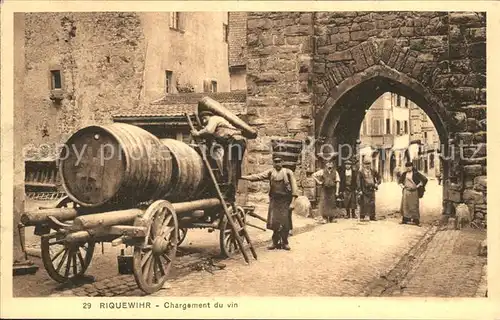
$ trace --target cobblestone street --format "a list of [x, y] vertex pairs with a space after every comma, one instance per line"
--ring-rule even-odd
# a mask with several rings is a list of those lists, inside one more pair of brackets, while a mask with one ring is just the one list
[[[379, 220], [374, 222], [340, 219], [337, 223], [321, 225], [309, 218], [294, 216], [294, 235], [290, 239], [292, 251], [267, 251], [264, 246], [270, 240], [270, 232], [249, 228], [253, 241], [258, 247], [258, 260], [247, 267], [241, 257], [223, 261], [227, 268], [208, 272], [200, 268], [208, 259], [217, 258], [219, 254], [218, 231], [210, 233], [205, 230], [190, 230], [179, 251], [171, 276], [164, 289], [155, 294], [161, 296], [199, 296], [210, 295], [231, 296], [235, 295], [302, 296], [436, 296], [444, 295], [474, 296], [484, 273], [486, 258], [477, 256], [477, 245], [485, 236], [484, 232], [446, 230], [441, 231], [432, 223], [441, 218], [441, 188], [435, 180], [431, 180], [421, 206], [423, 227], [399, 224], [399, 214], [400, 188], [394, 183], [382, 183], [377, 194], [377, 209]], [[132, 275], [117, 275], [116, 257], [120, 250], [105, 243], [103, 255], [98, 245], [87, 274], [92, 275], [88, 282], [68, 286], [57, 284], [48, 277], [40, 260], [33, 258], [41, 268], [35, 276], [16, 277], [15, 296], [138, 296], [143, 294], [137, 287]], [[267, 205], [258, 205], [255, 211], [265, 217]], [[28, 234], [28, 244], [35, 248], [38, 239]], [[253, 224], [263, 226], [258, 220], [251, 219]]]

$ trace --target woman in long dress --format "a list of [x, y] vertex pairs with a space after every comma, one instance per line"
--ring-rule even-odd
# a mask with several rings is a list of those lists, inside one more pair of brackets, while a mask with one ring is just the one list
[[322, 169], [316, 172], [312, 175], [316, 182], [318, 184], [322, 186], [321, 191], [319, 205], [319, 210], [325, 222], [335, 222], [338, 214], [337, 208], [337, 204], [336, 200], [339, 195], [339, 190], [338, 185], [340, 181], [338, 172], [334, 168], [333, 163], [328, 162], [325, 169]]
[[399, 178], [399, 185], [403, 188], [401, 204], [402, 224], [406, 224], [413, 221], [416, 225], [420, 225], [420, 220], [419, 201], [425, 189], [428, 179], [414, 168], [412, 163], [409, 162], [405, 164], [406, 170]]

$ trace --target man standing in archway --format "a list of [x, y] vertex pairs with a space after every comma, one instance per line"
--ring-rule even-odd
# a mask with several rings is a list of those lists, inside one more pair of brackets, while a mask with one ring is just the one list
[[339, 191], [343, 197], [343, 204], [346, 211], [346, 218], [355, 218], [355, 211], [357, 207], [356, 195], [357, 183], [357, 173], [352, 167], [352, 163], [349, 159], [344, 163], [344, 167], [340, 174], [340, 182]]
[[412, 221], [417, 225], [420, 225], [419, 199], [423, 196], [428, 179], [414, 168], [412, 162], [406, 162], [406, 171], [401, 176], [399, 180], [399, 185], [403, 188], [403, 192], [401, 205], [402, 225]]
[[363, 165], [358, 175], [358, 193], [360, 197], [360, 218], [364, 219], [367, 214], [372, 222], [373, 221], [376, 220], [375, 203], [375, 193], [378, 189], [378, 185], [380, 184], [380, 177], [377, 171], [371, 168], [371, 162], [368, 158], [363, 161]]
[[330, 223], [335, 222], [336, 214], [336, 200], [339, 194], [339, 190], [338, 185], [340, 181], [339, 175], [332, 162], [330, 161], [326, 163], [326, 168], [320, 170], [316, 172], [312, 175], [317, 184], [322, 186], [319, 205], [319, 209], [320, 213], [325, 221]]

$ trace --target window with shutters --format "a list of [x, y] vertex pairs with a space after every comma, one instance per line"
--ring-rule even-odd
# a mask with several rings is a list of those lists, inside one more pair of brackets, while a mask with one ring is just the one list
[[362, 135], [365, 136], [366, 136], [367, 132], [367, 125], [365, 119], [362, 124]]
[[382, 130], [382, 119], [378, 118], [374, 118], [373, 120], [372, 118], [372, 127], [371, 134], [374, 135], [381, 135], [383, 131]]
[[62, 89], [62, 79], [60, 70], [52, 70], [50, 71], [51, 75], [51, 90], [60, 89]]
[[183, 30], [181, 12], [170, 12], [170, 19], [169, 24], [170, 28], [174, 30], [181, 31]]
[[204, 80], [203, 85], [203, 92], [217, 92], [217, 82], [216, 80], [206, 79], [208, 80]]
[[165, 92], [166, 94], [173, 93], [173, 72], [169, 70], [166, 70], [165, 73]]
[[228, 26], [227, 24], [223, 23], [223, 38], [224, 42], [228, 42], [229, 31]]

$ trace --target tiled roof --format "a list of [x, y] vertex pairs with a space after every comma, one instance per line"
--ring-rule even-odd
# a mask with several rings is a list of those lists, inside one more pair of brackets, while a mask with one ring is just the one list
[[229, 67], [237, 66], [246, 65], [247, 37], [247, 12], [229, 12]]
[[197, 104], [203, 97], [207, 96], [221, 103], [246, 103], [246, 91], [233, 91], [231, 92], [226, 92], [204, 93], [192, 93], [170, 94], [156, 101], [152, 102], [152, 105], [184, 104]]

